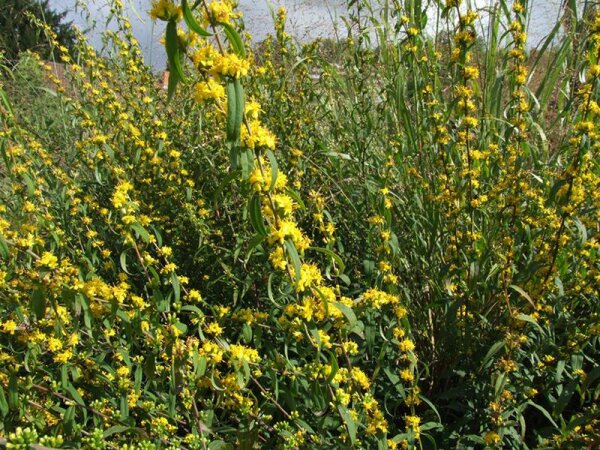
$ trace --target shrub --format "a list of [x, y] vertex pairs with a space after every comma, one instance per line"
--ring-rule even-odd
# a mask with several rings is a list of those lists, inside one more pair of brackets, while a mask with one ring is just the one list
[[[167, 22], [165, 45], [171, 70], [169, 93], [160, 91], [116, 2], [113, 6], [121, 33], [108, 32], [118, 56], [106, 61], [82, 41], [77, 63], [65, 52], [73, 95], [62, 93], [73, 142], [60, 152], [47, 149], [2, 93], [0, 149], [3, 157], [0, 218], [1, 291], [0, 416], [10, 445], [26, 445], [45, 438], [45, 445], [85, 448], [578, 448], [593, 445], [598, 433], [598, 303], [598, 120], [600, 16], [592, 7], [579, 12], [570, 4], [563, 12], [572, 25], [561, 34], [557, 25], [540, 50], [529, 53], [525, 42], [526, 3], [491, 7], [489, 40], [476, 40], [477, 13], [452, 1], [440, 6], [439, 18], [450, 31], [446, 40], [425, 34], [426, 12], [419, 2], [359, 3], [358, 26], [336, 49], [336, 65], [324, 60], [319, 41], [299, 48], [285, 32], [285, 11], [278, 12], [274, 34], [261, 47], [260, 64], [241, 39], [242, 20], [227, 0], [189, 4], [162, 0], [153, 3], [151, 14]], [[533, 76], [550, 55], [554, 61], [533, 84]]]

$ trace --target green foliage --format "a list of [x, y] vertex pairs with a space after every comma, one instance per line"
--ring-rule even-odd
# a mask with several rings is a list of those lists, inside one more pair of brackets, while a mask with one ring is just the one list
[[59, 151], [73, 144], [68, 116], [65, 110], [66, 106], [58, 91], [63, 87], [57, 82], [65, 69], [60, 63], [49, 66], [50, 70], [44, 71], [40, 66], [38, 58], [29, 53], [23, 53], [17, 61], [9, 67], [5, 67], [0, 76], [5, 92], [12, 102], [12, 108], [19, 121], [28, 129], [36, 131], [40, 140], [48, 147]]
[[64, 22], [66, 12], [58, 13], [49, 7], [49, 0], [5, 0], [0, 11], [0, 51], [9, 62], [17, 61], [20, 53], [30, 50], [35, 52], [45, 59], [53, 58], [54, 50], [48, 39], [35, 24], [32, 17], [47, 23], [50, 30], [56, 34], [57, 43], [71, 50], [73, 49], [76, 41], [76, 34], [72, 28], [70, 22]]
[[[600, 15], [595, 8], [567, 4], [560, 19], [570, 27], [556, 27], [538, 50], [526, 46], [527, 5], [499, 3], [489, 10], [489, 40], [478, 39], [475, 13], [452, 1], [437, 7], [445, 36], [425, 34], [425, 2], [351, 2], [347, 19], [352, 32], [340, 43], [312, 42], [299, 48], [285, 31], [285, 11], [275, 15], [275, 30], [255, 56], [242, 39], [243, 25], [227, 2], [179, 2], [156, 0], [150, 14], [170, 24], [164, 45], [173, 69], [169, 92], [163, 92], [146, 66], [117, 3], [113, 6], [121, 33], [106, 33], [118, 56], [106, 61], [83, 43], [78, 44], [79, 62], [67, 66], [68, 86], [43, 89], [53, 71], [29, 56], [11, 71], [0, 93], [0, 430], [12, 446], [39, 444], [67, 448], [188, 449], [315, 448], [582, 448], [595, 445], [600, 431], [600, 308], [599, 185]], [[31, 100], [47, 113], [39, 115], [27, 109]], [[190, 33], [176, 32], [185, 21]]]

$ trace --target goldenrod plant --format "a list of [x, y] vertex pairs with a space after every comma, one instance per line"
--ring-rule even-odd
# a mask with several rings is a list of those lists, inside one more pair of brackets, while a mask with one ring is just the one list
[[[23, 86], [14, 68], [4, 67], [0, 97], [0, 445], [13, 448], [154, 449], [306, 449], [593, 448], [600, 434], [600, 343], [599, 177], [600, 11], [592, 4], [565, 3], [558, 22], [536, 49], [527, 43], [529, 5], [526, 0], [496, 3], [480, 8], [460, 0], [444, 2], [352, 0], [347, 4], [347, 35], [334, 42], [319, 40], [299, 45], [286, 31], [286, 10], [274, 14], [273, 34], [254, 47], [233, 0], [152, 0], [148, 13], [166, 24], [164, 43], [170, 76], [165, 91], [145, 62], [120, 0], [111, 0], [111, 15], [116, 27], [104, 34], [109, 52], [101, 56], [80, 35], [76, 53], [61, 46], [51, 28], [32, 18], [60, 58], [66, 77], [33, 52], [21, 57], [40, 71]], [[18, 93], [37, 91], [52, 120], [34, 118]]]

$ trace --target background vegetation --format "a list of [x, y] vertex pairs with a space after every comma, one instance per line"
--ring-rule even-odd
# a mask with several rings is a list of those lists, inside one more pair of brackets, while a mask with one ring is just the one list
[[71, 50], [75, 48], [76, 34], [70, 23], [64, 21], [67, 12], [57, 12], [49, 7], [49, 0], [5, 0], [0, 11], [0, 51], [4, 53], [4, 57], [7, 62], [14, 64], [18, 58], [20, 53], [29, 50], [34, 51], [46, 59], [54, 55], [54, 49], [50, 42], [45, 38], [41, 30], [35, 24], [35, 19], [44, 21], [56, 35], [57, 42]]
[[[6, 68], [0, 98], [0, 432], [9, 448], [50, 447], [99, 449], [218, 448], [593, 448], [600, 434], [599, 409], [599, 166], [600, 16], [595, 5], [568, 2], [546, 41], [534, 52], [527, 47], [527, 2], [499, 3], [479, 12], [457, 1], [428, 5], [415, 0], [375, 3], [349, 2], [350, 34], [339, 42], [296, 45], [285, 31], [285, 11], [278, 12], [272, 34], [254, 54], [241, 38], [242, 20], [228, 1], [180, 3], [154, 1], [151, 15], [167, 22], [165, 45], [171, 71], [169, 90], [164, 92], [146, 66], [118, 1], [112, 7], [120, 33], [106, 32], [114, 56], [105, 59], [80, 40], [75, 55], [60, 47], [52, 27], [36, 20], [39, 31], [57, 48], [69, 79], [59, 79], [55, 67], [33, 53], [22, 56], [16, 68]], [[433, 37], [423, 30], [435, 18], [443, 31]], [[481, 39], [478, 15], [489, 16], [486, 39]]]

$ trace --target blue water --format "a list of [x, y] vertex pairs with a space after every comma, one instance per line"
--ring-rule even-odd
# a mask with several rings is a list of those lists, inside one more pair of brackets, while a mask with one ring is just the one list
[[[281, 0], [277, 1], [257, 0], [240, 0], [239, 9], [243, 12], [247, 29], [256, 43], [262, 40], [274, 29], [270, 10], [275, 11], [281, 6], [285, 6], [288, 11], [287, 31], [299, 41], [304, 42], [315, 38], [338, 35], [345, 36], [345, 26], [341, 16], [345, 13], [344, 0]], [[165, 28], [162, 22], [153, 23], [147, 13], [150, 8], [150, 0], [123, 0], [127, 14], [130, 18], [134, 34], [140, 43], [146, 62], [158, 71], [163, 70], [166, 64], [165, 52], [159, 41]], [[106, 0], [50, 0], [50, 6], [59, 11], [67, 10], [69, 19], [83, 29], [88, 29], [90, 21], [96, 22], [96, 30], [91, 30], [88, 35], [91, 42], [99, 50], [102, 46], [100, 32], [104, 28], [109, 9], [106, 5]], [[535, 0], [531, 2], [530, 23], [528, 29], [530, 47], [536, 47], [544, 38], [556, 22], [560, 7], [560, 0]], [[493, 0], [475, 0], [475, 8], [486, 8], [495, 4]], [[75, 5], [78, 1], [88, 6], [88, 15]], [[481, 33], [485, 33], [485, 13], [482, 9], [482, 28]], [[432, 19], [428, 27], [433, 32], [434, 23]]]

